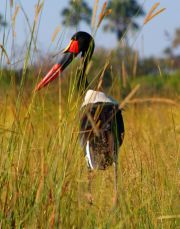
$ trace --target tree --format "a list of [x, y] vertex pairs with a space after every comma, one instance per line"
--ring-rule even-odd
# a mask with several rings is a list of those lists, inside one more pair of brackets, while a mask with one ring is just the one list
[[175, 32], [175, 35], [173, 41], [173, 45], [172, 43], [173, 48], [176, 48], [180, 46], [180, 28], [177, 28]]
[[7, 25], [7, 24], [2, 15], [0, 13], [0, 30], [2, 27], [6, 27]]
[[109, 3], [109, 8], [112, 9], [112, 13], [109, 15], [107, 23], [104, 28], [105, 31], [109, 30], [110, 31], [116, 33], [116, 34], [118, 41], [120, 40], [125, 33], [127, 29], [128, 25], [131, 29], [131, 30], [135, 30], [139, 29], [139, 26], [135, 20], [135, 18], [144, 15], [144, 11], [141, 7], [137, 2], [136, 0], [111, 0]]
[[177, 28], [175, 31], [174, 35], [172, 36], [171, 37], [167, 31], [166, 32], [165, 34], [168, 39], [169, 43], [170, 43], [168, 47], [165, 48], [164, 53], [167, 57], [171, 57], [172, 59], [173, 55], [175, 58], [175, 54], [174, 51], [176, 51], [180, 46], [180, 28]]
[[78, 27], [81, 21], [83, 21], [87, 23], [88, 24], [90, 24], [91, 19], [91, 15], [92, 11], [90, 7], [88, 5], [84, 0], [70, 0], [69, 5], [70, 6], [62, 10], [61, 14], [63, 17], [64, 18], [63, 23], [64, 25], [74, 27]]

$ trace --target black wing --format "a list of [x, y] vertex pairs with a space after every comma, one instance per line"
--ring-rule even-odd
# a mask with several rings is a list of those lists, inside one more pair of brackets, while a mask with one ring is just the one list
[[108, 166], [111, 165], [117, 156], [118, 148], [122, 144], [124, 133], [124, 127], [123, 118], [121, 112], [116, 105], [113, 104], [98, 103], [94, 104], [89, 104], [82, 109], [84, 114], [81, 120], [80, 133], [80, 138], [81, 144], [85, 150], [85, 155], [87, 159], [90, 168], [93, 169], [93, 168], [104, 169]]

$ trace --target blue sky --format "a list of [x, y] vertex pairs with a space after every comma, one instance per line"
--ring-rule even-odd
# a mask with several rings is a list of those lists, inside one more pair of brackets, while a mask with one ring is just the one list
[[[159, 56], [163, 55], [163, 49], [169, 45], [169, 41], [165, 35], [165, 30], [171, 35], [173, 35], [175, 28], [180, 27], [180, 4], [179, 0], [159, 0], [160, 4], [160, 7], [165, 7], [166, 11], [152, 20], [151, 22], [144, 27], [136, 39], [136, 34], [132, 34], [130, 43], [133, 44], [134, 49], [138, 49], [141, 56]], [[55, 29], [59, 24], [61, 27], [61, 31], [59, 37], [63, 32], [63, 37], [60, 41], [61, 45], [58, 46], [59, 50], [67, 44], [75, 29], [67, 28], [63, 27], [61, 23], [60, 11], [68, 4], [68, 0], [45, 0], [45, 2], [39, 26], [38, 39], [38, 48], [42, 50], [46, 53], [48, 51], [55, 51], [57, 48], [57, 40], [51, 45], [51, 38]], [[16, 47], [22, 47], [29, 37], [29, 32], [26, 20], [21, 10], [20, 10], [17, 16], [16, 23], [16, 37], [14, 40]], [[100, 29], [97, 34], [95, 38], [96, 46], [100, 46], [113, 48], [117, 44], [115, 35], [108, 33], [103, 33], [102, 29]], [[14, 4], [22, 4], [22, 5], [28, 16], [31, 26], [34, 18], [35, 6], [39, 0], [14, 0]], [[1, 3], [0, 13], [4, 14], [6, 2], [7, 2], [7, 20], [10, 21], [10, 13], [9, 0], [3, 0]], [[146, 13], [156, 1], [152, 0], [138, 0], [139, 3], [143, 5]], [[6, 47], [8, 51], [11, 46], [12, 41], [10, 33]], [[89, 32], [91, 31], [89, 26], [82, 24], [80, 29]], [[105, 0], [99, 0], [99, 11], [102, 5]], [[87, 0], [90, 6], [93, 6], [94, 0]], [[143, 18], [139, 18], [138, 21], [141, 26], [143, 23]], [[3, 31], [1, 30], [0, 40], [2, 44], [2, 39]], [[13, 7], [12, 14], [13, 14], [14, 9]]]

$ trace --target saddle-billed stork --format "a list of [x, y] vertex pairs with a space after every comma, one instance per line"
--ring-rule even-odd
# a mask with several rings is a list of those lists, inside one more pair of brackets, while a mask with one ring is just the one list
[[[98, 91], [89, 89], [86, 93], [81, 108], [81, 113], [83, 113], [80, 123], [80, 141], [81, 145], [84, 149], [86, 159], [88, 165], [89, 171], [96, 169], [104, 170], [110, 165], [114, 164], [115, 184], [115, 194], [117, 194], [117, 172], [118, 154], [119, 148], [123, 142], [124, 134], [124, 124], [122, 115], [118, 105], [118, 102], [111, 98], [105, 95], [105, 93]], [[85, 32], [80, 31], [74, 34], [71, 39], [70, 43], [67, 48], [63, 51], [61, 60], [56, 64], [52, 68], [36, 87], [35, 90], [39, 90], [45, 86], [58, 77], [61, 72], [69, 65], [76, 56], [80, 53], [83, 61], [83, 66], [79, 74], [78, 83], [78, 89], [86, 90], [88, 87], [88, 82], [86, 76], [86, 68], [91, 58], [94, 51], [94, 40], [91, 35]]]

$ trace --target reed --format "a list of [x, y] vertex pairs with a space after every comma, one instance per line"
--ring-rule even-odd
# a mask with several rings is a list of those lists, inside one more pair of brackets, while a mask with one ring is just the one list
[[51, 38], [51, 42], [53, 43], [61, 30], [61, 26], [59, 24], [55, 29]]
[[159, 10], [156, 12], [155, 11], [160, 4], [159, 2], [158, 2], [154, 4], [146, 16], [144, 20], [144, 25], [148, 23], [150, 21], [155, 17], [167, 9], [165, 8], [163, 8]]
[[127, 85], [127, 73], [124, 61], [122, 61], [122, 84], [125, 89]]
[[112, 10], [111, 9], [107, 9], [107, 1], [105, 1], [102, 7], [101, 11], [99, 15], [97, 26], [97, 30], [99, 28], [104, 18], [110, 14], [111, 14]]
[[11, 63], [6, 50], [2, 44], [0, 44], [0, 48], [1, 48], [3, 54], [5, 55], [6, 59], [6, 63], [9, 64]]
[[137, 69], [138, 59], [138, 53], [139, 52], [135, 51], [134, 56], [133, 67], [132, 74], [133, 78], [135, 78], [137, 73]]
[[141, 99], [139, 98], [136, 98], [132, 99], [126, 102], [130, 104], [134, 104], [149, 103], [159, 103], [173, 105], [178, 106], [177, 102], [173, 100], [166, 98], [145, 98]]
[[12, 24], [13, 34], [14, 38], [16, 36], [15, 29], [16, 18], [18, 14], [20, 7], [19, 5], [16, 5], [13, 16], [12, 17]]
[[91, 24], [92, 34], [94, 30], [95, 32], [96, 24], [96, 19], [98, 7], [99, 0], [95, 0], [94, 3], [92, 17], [91, 22]]

